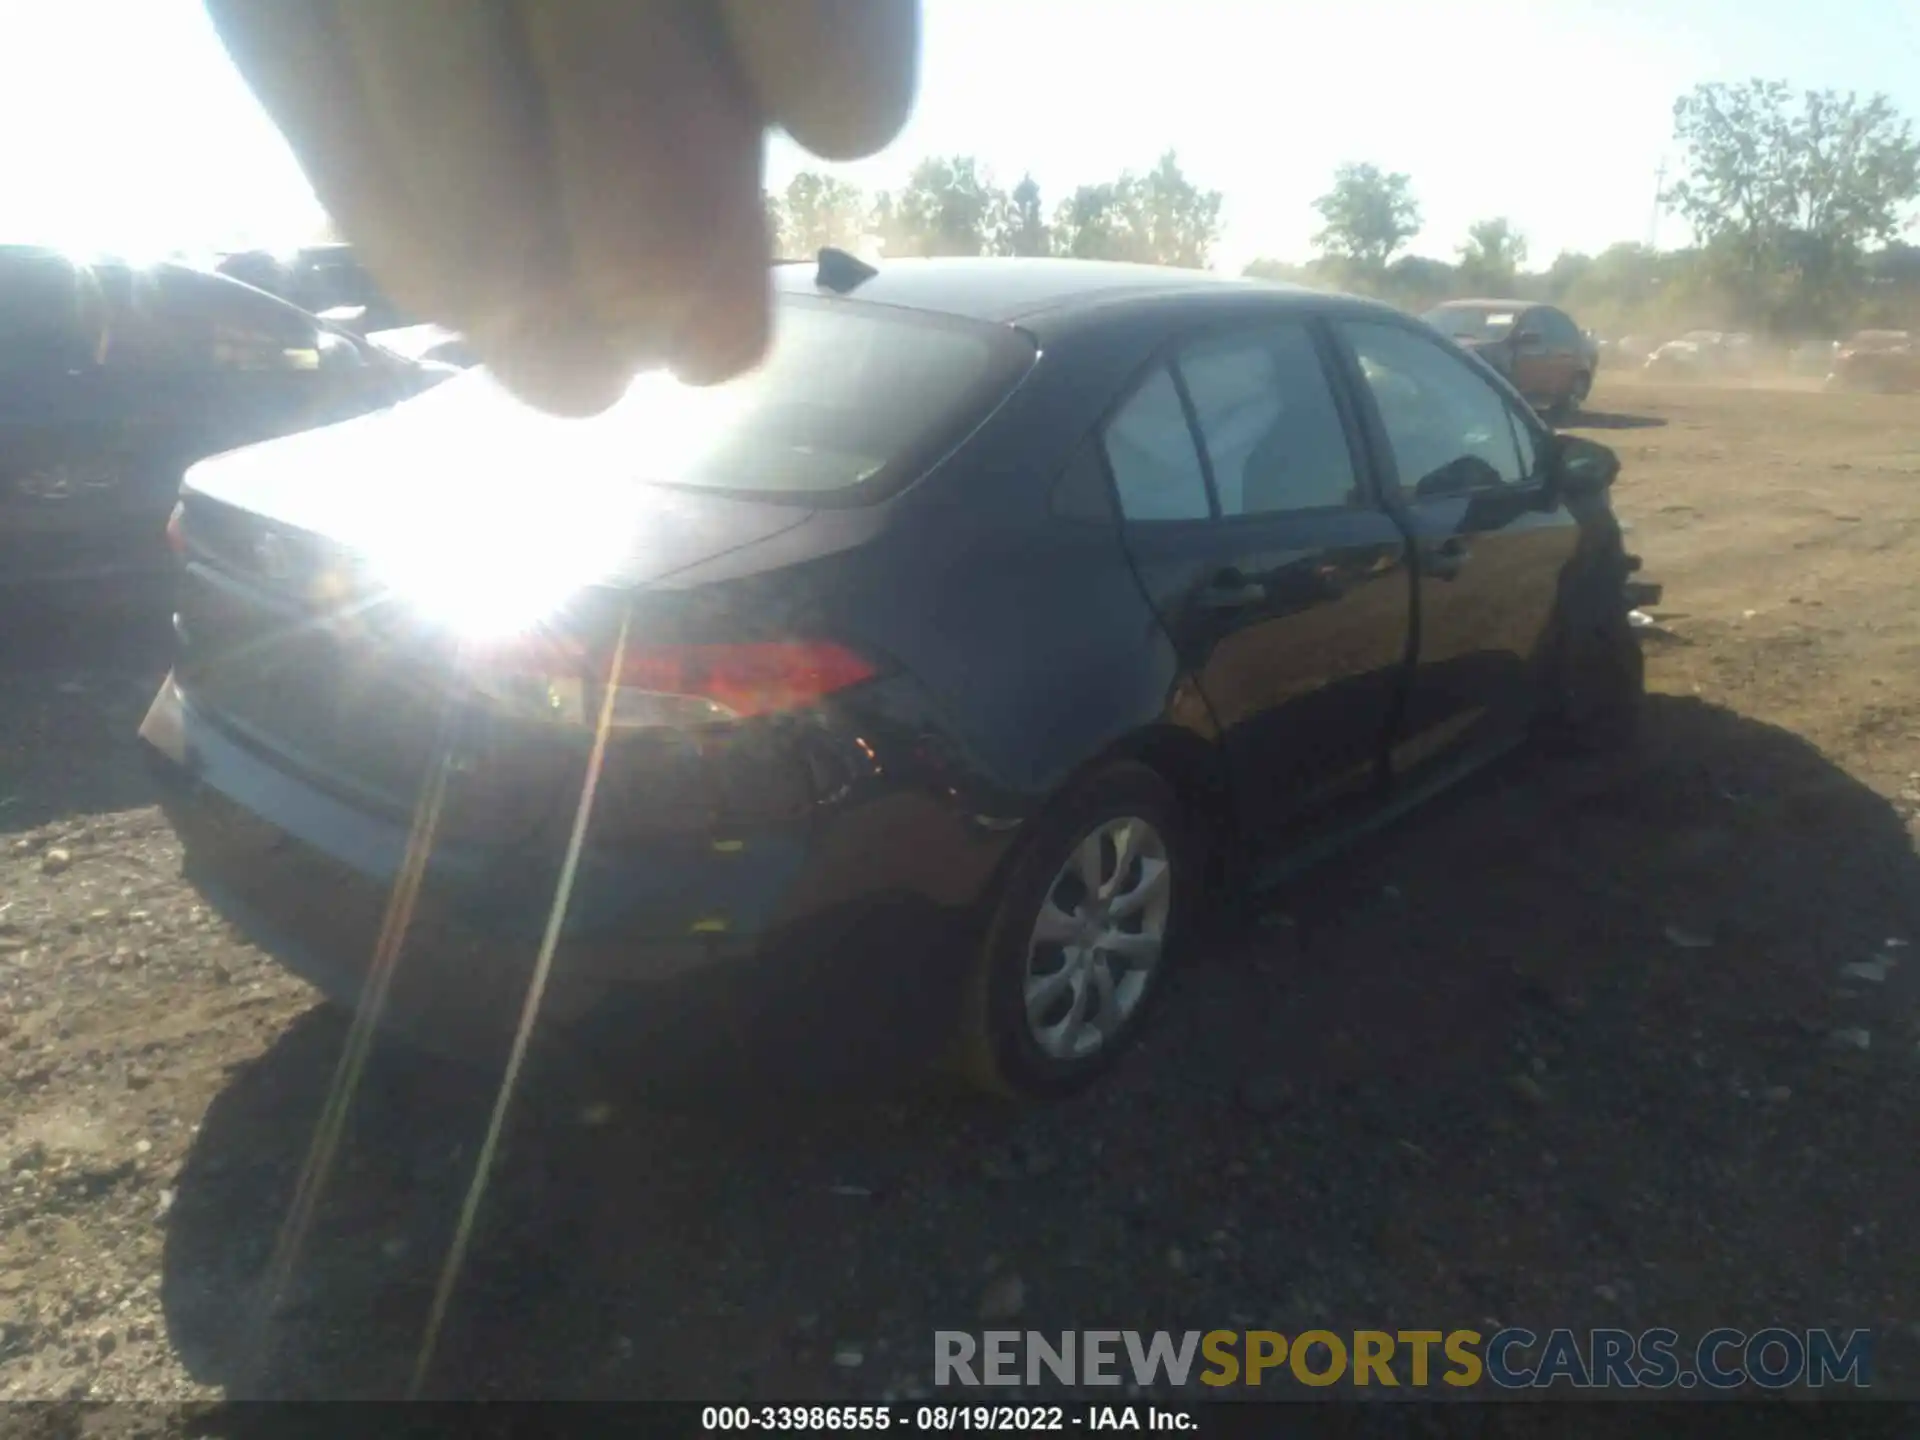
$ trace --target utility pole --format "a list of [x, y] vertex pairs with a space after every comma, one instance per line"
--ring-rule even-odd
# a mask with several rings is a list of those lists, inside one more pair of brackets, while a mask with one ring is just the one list
[[1655, 190], [1647, 233], [1646, 245], [1649, 251], [1657, 250], [1658, 242], [1659, 224], [1662, 212], [1665, 180], [1667, 175], [1667, 162], [1663, 156], [1657, 171]]

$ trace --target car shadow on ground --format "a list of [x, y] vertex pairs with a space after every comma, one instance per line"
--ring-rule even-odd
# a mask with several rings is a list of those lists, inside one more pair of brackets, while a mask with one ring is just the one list
[[1561, 428], [1607, 430], [1627, 430], [1665, 427], [1669, 422], [1665, 418], [1624, 413], [1598, 412], [1582, 409]]
[[23, 831], [54, 822], [131, 809], [152, 803], [154, 793], [137, 748], [136, 730], [168, 667], [171, 603], [165, 585], [120, 586], [111, 596], [82, 597], [0, 593], [0, 834]]
[[[604, 1106], [571, 1083], [530, 1083], [515, 1114], [432, 1372], [433, 1393], [473, 1397], [874, 1398], [928, 1384], [935, 1328], [1188, 1328], [1673, 1326], [1908, 1325], [1920, 1271], [1907, 1235], [1920, 1176], [1911, 1135], [1916, 961], [1855, 983], [1835, 977], [1920, 930], [1920, 871], [1901, 815], [1794, 735], [1692, 699], [1654, 698], [1643, 750], [1630, 761], [1565, 763], [1524, 754], [1266, 905], [1258, 918], [1176, 974], [1141, 1053], [1083, 1097], [1025, 1110], [929, 1094], [802, 1100], [785, 1094]], [[162, 1294], [172, 1341], [192, 1375], [237, 1397], [385, 1397], [405, 1387], [491, 1095], [446, 1072], [382, 1062], [350, 1114], [342, 1154], [277, 1315], [261, 1317], [259, 1286], [341, 1047], [342, 1021], [315, 1010], [236, 1076], [206, 1113], [169, 1217]], [[1881, 1394], [1915, 1379], [1912, 1357], [1888, 1345], [1875, 1360]]]

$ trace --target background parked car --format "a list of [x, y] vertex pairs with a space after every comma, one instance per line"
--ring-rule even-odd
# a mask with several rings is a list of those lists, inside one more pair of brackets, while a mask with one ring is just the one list
[[1647, 356], [1644, 367], [1648, 374], [1677, 378], [1695, 378], [1710, 372], [1715, 366], [1720, 339], [1717, 332], [1695, 331], [1656, 346]]
[[1860, 331], [1837, 348], [1828, 380], [1831, 388], [1896, 393], [1920, 391], [1920, 355], [1911, 332], [1892, 330]]
[[1825, 378], [1832, 373], [1835, 359], [1842, 349], [1842, 342], [1837, 341], [1807, 341], [1792, 347], [1787, 358], [1788, 371], [1793, 375], [1802, 377]]
[[293, 305], [226, 276], [172, 264], [138, 268], [117, 260], [82, 262], [37, 246], [0, 248], [0, 586], [86, 580], [167, 567], [163, 530], [186, 466], [218, 451], [344, 419], [417, 393], [446, 372], [423, 367], [334, 330]]
[[1469, 299], [1449, 302], [1423, 315], [1426, 322], [1487, 362], [1509, 380], [1536, 409], [1558, 422], [1572, 417], [1589, 397], [1598, 363], [1597, 346], [1565, 312], [1553, 306], [1517, 300]]
[[1647, 374], [1672, 379], [1700, 380], [1744, 377], [1752, 374], [1756, 350], [1751, 335], [1700, 329], [1686, 332], [1678, 338], [1661, 345], [1649, 355], [1645, 367]]
[[212, 267], [215, 272], [292, 303], [295, 289], [292, 269], [285, 259], [265, 249], [220, 254]]
[[359, 262], [349, 244], [328, 244], [305, 247], [283, 256], [262, 250], [234, 252], [221, 257], [215, 267], [218, 272], [258, 288], [357, 334], [414, 326], [417, 319], [390, 301]]
[[478, 356], [464, 336], [436, 325], [422, 324], [369, 332], [366, 338], [374, 344], [414, 361], [467, 369], [478, 363]]

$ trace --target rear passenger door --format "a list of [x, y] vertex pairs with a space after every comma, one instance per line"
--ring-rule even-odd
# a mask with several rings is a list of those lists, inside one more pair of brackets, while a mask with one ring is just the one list
[[1329, 382], [1323, 341], [1312, 321], [1276, 319], [1195, 338], [1152, 368], [1102, 432], [1130, 555], [1155, 609], [1214, 716], [1231, 766], [1240, 817], [1256, 830], [1270, 830], [1367, 791], [1379, 774], [1396, 692], [1408, 654], [1411, 592], [1404, 533], [1373, 498], [1359, 455], [1355, 425]]

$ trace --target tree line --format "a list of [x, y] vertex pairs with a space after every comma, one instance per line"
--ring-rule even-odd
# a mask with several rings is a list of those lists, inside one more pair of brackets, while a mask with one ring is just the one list
[[1171, 150], [1149, 170], [1079, 187], [1047, 213], [1038, 184], [1029, 173], [1010, 189], [1003, 189], [971, 155], [929, 157], [917, 164], [902, 187], [870, 196], [842, 179], [815, 172], [797, 174], [783, 190], [767, 197], [769, 223], [778, 253], [799, 259], [828, 246], [856, 250], [876, 241], [885, 256], [1059, 256], [1205, 268], [1220, 234], [1221, 191], [1198, 188], [1185, 174]]
[[[1920, 140], [1886, 96], [1792, 89], [1782, 81], [1701, 84], [1674, 103], [1674, 137], [1684, 156], [1675, 182], [1658, 197], [1662, 209], [1687, 221], [1695, 243], [1672, 251], [1624, 242], [1595, 255], [1567, 252], [1532, 270], [1526, 236], [1504, 215], [1476, 221], [1449, 260], [1407, 253], [1424, 220], [1412, 177], [1361, 161], [1341, 166], [1314, 205], [1320, 220], [1312, 258], [1299, 262], [1260, 258], [1245, 268], [1248, 275], [1374, 295], [1415, 310], [1466, 294], [1552, 300], [1607, 331], [1722, 325], [1781, 337], [1835, 334], [1854, 326], [1920, 328], [1920, 249], [1900, 239], [1920, 190]], [[1005, 189], [972, 156], [927, 157], [901, 186], [872, 196], [834, 176], [804, 171], [766, 202], [778, 253], [803, 258], [826, 246], [879, 249], [884, 256], [989, 255], [1059, 256], [1205, 268], [1219, 239], [1223, 195], [1194, 183], [1171, 150], [1148, 169], [1077, 188], [1048, 209], [1032, 175]]]

